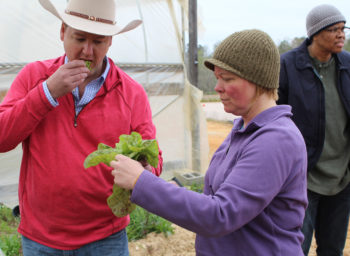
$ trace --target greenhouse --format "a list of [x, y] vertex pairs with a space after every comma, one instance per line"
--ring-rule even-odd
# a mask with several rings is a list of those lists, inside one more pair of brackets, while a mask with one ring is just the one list
[[[117, 22], [123, 25], [133, 19], [139, 19], [143, 21], [142, 25], [131, 31], [113, 37], [113, 43], [107, 55], [113, 59], [115, 63], [145, 88], [150, 102], [160, 148], [163, 152], [164, 165], [162, 174], [165, 179], [172, 177], [174, 171], [192, 171], [200, 173], [204, 173], [208, 165], [208, 143], [205, 117], [200, 103], [202, 92], [189, 83], [185, 62], [185, 50], [188, 40], [188, 0], [117, 0]], [[0, 26], [2, 46], [0, 50], [0, 95], [5, 95], [17, 73], [29, 62], [53, 58], [63, 55], [64, 51], [62, 43], [59, 37], [60, 21], [41, 7], [37, 0], [18, 0], [16, 1], [1, 1], [1, 7], [4, 13], [0, 18]], [[16, 204], [18, 176], [21, 159], [21, 144], [15, 149], [6, 153], [0, 153], [0, 195], [14, 194], [14, 198], [6, 202], [10, 207]], [[54, 0], [55, 5], [63, 9], [67, 1], [59, 0]]]

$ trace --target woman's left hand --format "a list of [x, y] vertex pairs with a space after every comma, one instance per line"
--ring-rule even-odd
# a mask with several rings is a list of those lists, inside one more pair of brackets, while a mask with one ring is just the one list
[[115, 157], [116, 161], [111, 161], [110, 166], [115, 169], [111, 172], [114, 177], [114, 183], [122, 188], [130, 190], [133, 189], [138, 178], [144, 170], [144, 168], [141, 163], [123, 155], [120, 154]]

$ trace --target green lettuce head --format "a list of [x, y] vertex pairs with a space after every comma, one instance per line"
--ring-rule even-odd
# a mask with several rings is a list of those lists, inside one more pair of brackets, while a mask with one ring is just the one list
[[[109, 146], [102, 143], [98, 144], [97, 150], [89, 154], [84, 161], [84, 168], [88, 168], [103, 163], [110, 167], [110, 161], [115, 160], [116, 154], [122, 154], [136, 160], [141, 160], [146, 159], [150, 165], [156, 168], [158, 165], [159, 148], [156, 140], [143, 140], [140, 134], [136, 132], [132, 132], [129, 136], [124, 134], [119, 137], [119, 143], [116, 143], [115, 148]], [[131, 213], [135, 209], [136, 205], [130, 202], [131, 191], [121, 188], [114, 184], [113, 187], [113, 192], [107, 199], [107, 203], [114, 214], [118, 217], [123, 217]]]

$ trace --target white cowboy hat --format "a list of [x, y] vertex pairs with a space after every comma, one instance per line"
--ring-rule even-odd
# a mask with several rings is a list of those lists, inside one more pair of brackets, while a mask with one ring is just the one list
[[132, 30], [143, 22], [140, 20], [133, 20], [123, 27], [118, 26], [115, 20], [116, 7], [114, 0], [69, 0], [66, 9], [60, 13], [57, 10], [50, 0], [38, 0], [43, 7], [72, 28], [94, 34], [110, 36], [126, 32]]

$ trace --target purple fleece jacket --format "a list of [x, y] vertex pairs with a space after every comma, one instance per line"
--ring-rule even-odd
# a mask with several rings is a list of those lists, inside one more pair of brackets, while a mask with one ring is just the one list
[[306, 184], [306, 175], [307, 157], [305, 144], [301, 134], [291, 119], [291, 107], [286, 105], [279, 105], [264, 111], [254, 118], [245, 129], [240, 129], [243, 123], [243, 119], [236, 119], [231, 132], [213, 156], [205, 177], [204, 193], [200, 194], [186, 189], [174, 186], [146, 171], [141, 174], [132, 193], [131, 200], [147, 210], [165, 218], [178, 225], [197, 233], [196, 244], [196, 255], [237, 255], [302, 256], [301, 244], [303, 240], [301, 228], [307, 203]]

